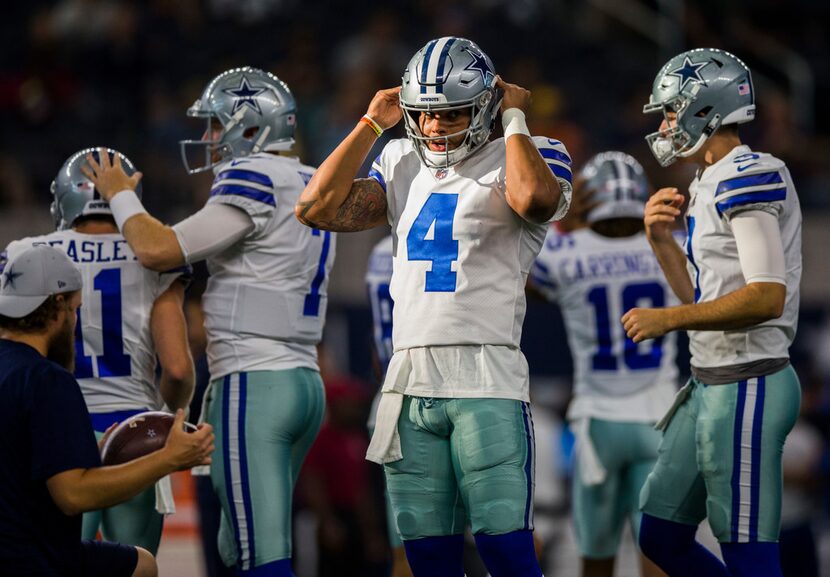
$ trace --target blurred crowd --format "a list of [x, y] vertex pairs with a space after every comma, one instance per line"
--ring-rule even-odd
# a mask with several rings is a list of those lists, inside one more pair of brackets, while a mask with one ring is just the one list
[[[671, 53], [694, 46], [722, 47], [740, 56], [753, 72], [759, 98], [757, 120], [741, 131], [746, 143], [784, 159], [796, 182], [805, 218], [830, 217], [830, 108], [822, 96], [830, 87], [830, 4], [816, 0], [710, 0], [682, 3], [676, 15], [659, 15], [658, 8], [672, 3], [646, 0], [611, 3], [601, 0], [413, 0], [409, 2], [284, 0], [62, 0], [4, 5], [0, 83], [0, 243], [51, 230], [49, 185], [58, 167], [74, 151], [92, 145], [109, 145], [126, 153], [144, 174], [144, 202], [151, 213], [171, 223], [203, 206], [212, 175], [187, 176], [181, 164], [178, 141], [201, 136], [204, 122], [187, 118], [186, 111], [209, 78], [232, 66], [251, 65], [272, 71], [289, 84], [298, 102], [298, 151], [306, 163], [317, 165], [354, 126], [377, 89], [398, 85], [409, 56], [429, 38], [446, 35], [469, 37], [483, 47], [504, 79], [532, 90], [534, 101], [528, 118], [531, 132], [564, 140], [577, 166], [599, 150], [621, 149], [639, 158], [657, 186], [689, 181], [688, 167], [659, 170], [642, 137], [656, 128], [642, 113], [655, 72]], [[319, 575], [373, 575], [386, 560], [379, 469], [362, 460], [367, 441], [364, 426], [374, 388], [370, 367], [368, 305], [338, 294], [335, 283], [331, 293], [332, 315], [327, 329], [329, 416], [308, 462], [298, 496], [301, 515], [308, 512], [320, 552]], [[827, 531], [830, 418], [830, 294], [826, 302], [809, 303], [793, 354], [804, 389], [802, 421], [791, 436], [785, 526], [801, 532], [807, 524]], [[570, 367], [560, 319], [551, 305], [531, 304], [525, 335], [539, 411], [550, 423], [549, 454], [549, 470], [538, 474], [556, 484], [536, 505], [546, 519], [565, 519], [568, 442], [559, 418], [566, 402]], [[340, 256], [361, 282], [368, 252], [345, 247]], [[562, 538], [555, 528], [550, 530], [549, 543]], [[404, 136], [399, 126], [390, 137]]]

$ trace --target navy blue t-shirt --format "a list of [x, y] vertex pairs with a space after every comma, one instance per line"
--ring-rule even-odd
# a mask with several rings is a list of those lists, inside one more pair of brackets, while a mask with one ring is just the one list
[[58, 508], [47, 489], [46, 481], [51, 477], [67, 470], [100, 466], [101, 462], [89, 415], [79, 387], [71, 373], [40, 355], [33, 347], [0, 338], [0, 575], [70, 575], [79, 561], [81, 537], [81, 515], [69, 517]]

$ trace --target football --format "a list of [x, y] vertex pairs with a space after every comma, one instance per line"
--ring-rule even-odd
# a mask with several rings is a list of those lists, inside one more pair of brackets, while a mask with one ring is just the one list
[[[164, 445], [175, 418], [174, 414], [161, 411], [148, 411], [133, 416], [118, 425], [107, 437], [101, 451], [102, 464], [106, 466], [121, 464], [161, 449]], [[185, 429], [191, 431], [198, 430], [195, 426], [185, 421]]]

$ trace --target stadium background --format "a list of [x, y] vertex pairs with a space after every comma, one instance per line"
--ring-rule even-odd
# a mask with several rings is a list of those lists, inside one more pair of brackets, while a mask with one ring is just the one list
[[[577, 166], [602, 149], [621, 149], [640, 159], [655, 186], [684, 185], [693, 177], [688, 167], [658, 168], [642, 137], [655, 129], [655, 119], [640, 114], [656, 71], [671, 55], [691, 47], [719, 47], [737, 54], [751, 67], [758, 97], [758, 118], [741, 130], [745, 143], [786, 160], [796, 182], [804, 215], [804, 272], [800, 329], [792, 354], [804, 388], [804, 423], [818, 434], [822, 456], [802, 491], [813, 523], [828, 550], [828, 487], [830, 414], [830, 265], [823, 251], [830, 245], [830, 109], [824, 96], [830, 88], [830, 4], [816, 0], [748, 0], [684, 2], [680, 0], [425, 0], [402, 2], [287, 0], [64, 0], [5, 3], [0, 45], [0, 243], [51, 230], [49, 184], [63, 160], [80, 147], [110, 145], [128, 155], [144, 173], [144, 202], [150, 211], [170, 224], [203, 206], [212, 176], [188, 176], [181, 165], [178, 140], [199, 137], [204, 127], [184, 114], [210, 77], [228, 68], [247, 64], [270, 70], [288, 83], [298, 102], [298, 149], [305, 162], [316, 165], [350, 131], [377, 89], [396, 85], [411, 54], [432, 36], [455, 35], [473, 39], [489, 54], [502, 78], [533, 90], [534, 102], [529, 118], [532, 132], [563, 139]], [[324, 360], [329, 397], [345, 443], [363, 443], [362, 420], [375, 385], [370, 354], [371, 322], [362, 278], [369, 250], [386, 230], [340, 235], [332, 280]], [[560, 317], [554, 306], [530, 302], [522, 342], [531, 366], [537, 411], [549, 420], [550, 470], [539, 471], [540, 507], [551, 521], [552, 556], [573, 556], [562, 521], [566, 516], [567, 451], [559, 441], [559, 418], [567, 399], [571, 366]], [[338, 471], [323, 468], [304, 486], [327, 492], [326, 483], [346, 474], [356, 482], [338, 498], [345, 528], [353, 525], [367, 551], [372, 551], [377, 535], [353, 518], [365, 494], [376, 496], [377, 471], [357, 460]], [[193, 491], [188, 476], [177, 478], [184, 499], [180, 514], [170, 519], [162, 557], [162, 574], [178, 563], [180, 575], [202, 575], [194, 534], [198, 515], [186, 496]], [[305, 500], [298, 496], [304, 555], [314, 558], [316, 519], [302, 512]], [[195, 352], [204, 344], [197, 328], [199, 282], [194, 283], [189, 307]], [[369, 569], [355, 568], [356, 574], [369, 575]], [[403, 136], [400, 126], [388, 136]]]

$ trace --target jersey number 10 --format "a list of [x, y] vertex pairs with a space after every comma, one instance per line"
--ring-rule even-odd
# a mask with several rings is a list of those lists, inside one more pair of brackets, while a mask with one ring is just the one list
[[78, 308], [78, 320], [76, 326], [76, 361], [75, 378], [89, 378], [122, 377], [131, 375], [131, 357], [124, 352], [122, 319], [122, 301], [121, 270], [117, 268], [103, 269], [94, 277], [94, 290], [101, 292], [101, 322], [103, 342], [103, 355], [96, 355], [96, 371], [93, 366], [92, 357], [84, 355], [84, 340], [82, 330], [82, 310]]
[[[596, 371], [616, 371], [618, 367], [618, 358], [613, 353], [613, 345], [611, 327], [612, 317], [610, 310], [607, 285], [599, 285], [591, 289], [587, 296], [588, 301], [592, 304], [595, 310], [598, 350], [592, 357], [592, 368]], [[625, 285], [621, 297], [623, 312], [641, 305], [641, 300], [649, 300], [649, 307], [662, 307], [665, 303], [665, 295], [663, 287], [655, 282], [646, 282]], [[662, 337], [654, 339], [648, 352], [640, 353], [637, 343], [626, 336], [624, 347], [624, 364], [631, 370], [657, 369], [660, 365], [662, 356]], [[615, 312], [613, 320], [622, 328], [619, 320], [622, 314]]]

